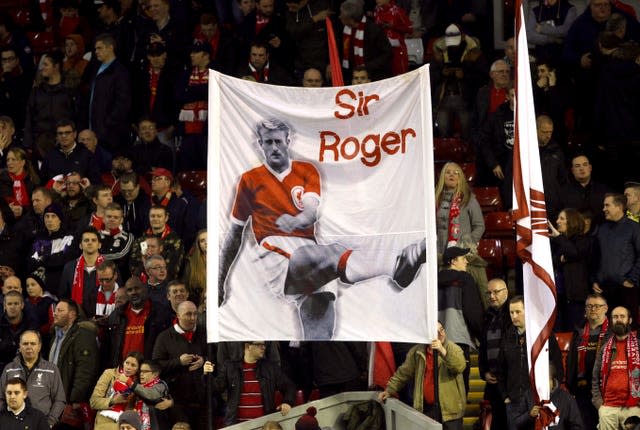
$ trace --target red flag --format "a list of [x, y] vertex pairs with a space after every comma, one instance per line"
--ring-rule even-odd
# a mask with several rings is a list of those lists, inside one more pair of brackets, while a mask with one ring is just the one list
[[515, 135], [513, 161], [514, 217], [516, 221], [517, 245], [517, 253], [523, 263], [523, 274], [526, 334], [531, 385], [536, 403], [550, 399], [548, 347], [548, 338], [552, 333], [556, 312], [556, 293], [548, 232], [547, 217], [539, 153], [526, 32], [522, 2], [518, 0], [516, 4], [516, 50], [517, 54], [516, 69], [516, 82]]
[[331, 20], [327, 17], [325, 20], [327, 31], [329, 54], [331, 75], [332, 79], [332, 86], [344, 86], [340, 57], [337, 49], [335, 37]]
[[374, 342], [373, 344], [370, 362], [369, 377], [369, 386], [378, 386], [385, 389], [390, 378], [394, 373], [396, 369], [396, 366], [390, 342]]

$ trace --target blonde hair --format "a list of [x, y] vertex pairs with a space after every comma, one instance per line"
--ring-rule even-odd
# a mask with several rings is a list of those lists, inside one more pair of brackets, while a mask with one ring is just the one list
[[192, 248], [191, 254], [188, 258], [188, 269], [186, 274], [185, 272], [185, 279], [189, 292], [193, 292], [198, 288], [202, 288], [202, 292], [206, 291], [206, 255], [201, 250], [198, 242], [201, 234], [206, 233], [207, 229], [202, 229], [197, 232], [195, 242]]
[[454, 195], [460, 194], [462, 197], [460, 206], [463, 207], [467, 205], [471, 197], [472, 193], [463, 170], [460, 165], [454, 162], [447, 162], [442, 168], [435, 190], [436, 205], [439, 206], [441, 202], [442, 194], [445, 187], [445, 176], [447, 169], [451, 168], [455, 170], [458, 175], [459, 180], [455, 190], [454, 191]]

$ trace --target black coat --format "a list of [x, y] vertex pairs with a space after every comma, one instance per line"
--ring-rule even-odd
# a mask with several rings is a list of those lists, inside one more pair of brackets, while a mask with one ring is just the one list
[[[152, 109], [150, 106], [151, 90], [150, 85], [150, 74], [147, 64], [142, 64], [136, 76], [134, 85], [138, 95], [134, 98], [133, 115], [134, 120], [147, 116], [154, 120], [159, 128], [162, 129], [173, 125], [177, 122], [178, 112], [175, 97], [176, 72], [167, 65], [161, 70], [158, 80], [154, 104]], [[134, 161], [134, 165], [137, 169], [138, 165]]]
[[95, 166], [93, 154], [82, 144], [77, 143], [72, 152], [67, 155], [62, 152], [59, 148], [55, 148], [48, 152], [44, 157], [40, 172], [40, 176], [44, 184], [55, 176], [61, 174], [65, 175], [71, 172], [76, 172], [80, 173], [82, 177], [87, 177], [93, 185], [100, 183], [100, 172]]
[[[590, 273], [590, 269], [594, 267], [595, 262], [592, 259], [593, 244], [594, 240], [593, 237], [581, 235], [569, 238], [564, 235], [551, 238], [554, 259], [553, 260], [555, 270], [562, 272], [567, 299], [571, 301], [585, 301], [587, 296], [591, 292]], [[560, 256], [564, 256], [564, 261], [560, 261]]]
[[55, 137], [56, 123], [63, 119], [75, 121], [77, 109], [75, 94], [62, 83], [55, 85], [51, 85], [44, 83], [34, 87], [29, 98], [26, 112], [24, 134], [24, 145], [33, 149], [38, 141], [38, 137], [44, 135], [52, 140], [50, 142], [51, 147], [55, 144]]
[[16, 415], [6, 409], [0, 413], [0, 427], [4, 430], [49, 430], [50, 428], [47, 418], [42, 412], [32, 407], [27, 403], [26, 407], [20, 414]]
[[[91, 129], [95, 132], [101, 145], [111, 152], [127, 147], [129, 140], [129, 124], [131, 109], [132, 89], [128, 70], [116, 58], [102, 73], [92, 76], [93, 98], [89, 92], [85, 105], [89, 108], [83, 110], [89, 115], [84, 122], [84, 126], [91, 125]], [[100, 178], [96, 178], [96, 184]]]

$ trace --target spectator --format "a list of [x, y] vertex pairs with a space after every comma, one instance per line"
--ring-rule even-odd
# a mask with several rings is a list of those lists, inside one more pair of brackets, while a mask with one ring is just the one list
[[562, 150], [558, 144], [552, 139], [554, 127], [554, 123], [550, 117], [546, 115], [539, 115], [536, 121], [541, 170], [545, 194], [546, 208], [549, 219], [553, 219], [557, 217], [558, 213], [562, 207], [561, 194], [561, 190], [566, 186], [567, 180], [567, 173], [565, 167], [565, 162]]
[[462, 137], [466, 139], [470, 136], [471, 126], [471, 103], [475, 100], [476, 92], [483, 82], [486, 71], [478, 40], [463, 33], [457, 25], [452, 24], [447, 27], [445, 34], [434, 42], [433, 49], [433, 68], [431, 72], [434, 98], [433, 102], [438, 132], [441, 137], [450, 137], [454, 135], [453, 122], [454, 115], [459, 121]]
[[183, 278], [187, 286], [191, 300], [197, 304], [201, 303], [206, 295], [206, 266], [207, 244], [207, 230], [199, 230], [196, 236], [197, 239], [186, 261]]
[[49, 355], [49, 360], [59, 368], [66, 397], [65, 415], [81, 417], [88, 408], [87, 403], [90, 397], [91, 391], [98, 376], [99, 362], [99, 352], [96, 340], [96, 327], [91, 321], [78, 321], [79, 309], [76, 303], [69, 299], [61, 299], [56, 306], [54, 315], [55, 337]]
[[534, 52], [537, 58], [546, 61], [559, 61], [562, 57], [562, 46], [565, 38], [569, 30], [577, 16], [577, 11], [574, 5], [567, 0], [553, 0], [546, 2], [541, 2], [530, 11], [526, 24], [528, 42], [534, 45]]
[[165, 430], [169, 428], [169, 421], [167, 415], [164, 411], [168, 408], [173, 406], [174, 402], [169, 393], [168, 387], [166, 382], [160, 379], [160, 366], [152, 360], [145, 360], [141, 363], [140, 370], [140, 380], [137, 385], [134, 381], [133, 390], [138, 397], [135, 405], [135, 409], [138, 413], [142, 421], [149, 424], [151, 429]]
[[491, 430], [499, 430], [507, 428], [505, 404], [498, 387], [498, 374], [502, 371], [498, 359], [501, 340], [511, 325], [507, 300], [509, 296], [509, 291], [505, 282], [501, 279], [495, 278], [489, 281], [486, 294], [489, 301], [489, 307], [485, 313], [478, 357], [478, 364], [480, 376], [485, 382], [484, 398], [490, 402], [492, 413]]
[[174, 406], [171, 412], [173, 416], [173, 422], [180, 421], [189, 422], [193, 428], [202, 428], [206, 420], [206, 408], [209, 402], [203, 402], [202, 378], [200, 372], [205, 360], [206, 352], [206, 333], [204, 327], [197, 326], [197, 309], [194, 303], [186, 301], [178, 305], [177, 322], [158, 335], [153, 351], [153, 360], [157, 362], [161, 370], [161, 375], [168, 385], [174, 401]]
[[88, 117], [86, 123], [89, 129], [94, 131], [99, 141], [110, 152], [125, 148], [129, 139], [128, 121], [131, 107], [131, 87], [129, 73], [125, 67], [116, 56], [116, 42], [114, 37], [108, 33], [96, 36], [95, 47], [95, 56], [100, 64], [96, 71], [91, 75], [90, 91], [86, 102]]
[[122, 413], [133, 405], [134, 400], [130, 386], [138, 379], [140, 366], [144, 358], [140, 352], [134, 351], [128, 354], [118, 367], [106, 369], [99, 378], [93, 390], [90, 400], [91, 408], [97, 412], [95, 420], [95, 429], [112, 429]]
[[354, 85], [362, 84], [371, 82], [368, 71], [365, 66], [357, 66], [353, 68], [351, 84]]
[[408, 72], [408, 55], [405, 40], [405, 36], [413, 32], [412, 26], [406, 11], [396, 4], [395, 0], [377, 0], [374, 12], [375, 23], [382, 27], [388, 39], [392, 49], [392, 59], [391, 72], [393, 77]]
[[[215, 390], [219, 392], [227, 390], [228, 394], [227, 410], [224, 419], [225, 425], [230, 425], [240, 421], [245, 421], [265, 415], [280, 410], [283, 415], [288, 415], [294, 398], [294, 386], [280, 368], [264, 358], [266, 345], [264, 341], [244, 342], [244, 357], [240, 360], [228, 361], [219, 371], [218, 375], [212, 382]], [[283, 403], [277, 406], [275, 402], [275, 390], [280, 390], [283, 395]], [[213, 364], [207, 360], [203, 368], [205, 374], [213, 372]]]
[[325, 19], [331, 14], [331, 5], [329, 1], [323, 0], [287, 0], [286, 4], [288, 11], [285, 16], [286, 22], [286, 29], [292, 40], [295, 51], [293, 55], [294, 76], [299, 79], [301, 74], [311, 68], [324, 71], [328, 62], [328, 54], [327, 35]]
[[61, 289], [61, 281], [64, 268], [66, 263], [73, 260], [77, 255], [76, 241], [73, 234], [67, 231], [63, 224], [64, 218], [62, 211], [58, 204], [50, 204], [44, 210], [43, 215], [45, 230], [37, 233], [33, 242], [29, 259], [27, 263], [27, 269], [29, 273], [36, 271], [40, 272], [45, 279], [46, 285], [45, 290], [56, 296], [63, 297], [70, 292]]
[[594, 223], [599, 225], [602, 221], [602, 203], [608, 190], [606, 186], [594, 180], [592, 176], [592, 172], [593, 168], [588, 157], [584, 154], [576, 154], [571, 161], [571, 170], [572, 176], [568, 179], [568, 183], [563, 191], [564, 207], [576, 208], [581, 211], [588, 209], [594, 214], [599, 214], [595, 216]]
[[[378, 400], [383, 401], [397, 393], [409, 382], [413, 381], [413, 408], [434, 419], [441, 421], [444, 429], [459, 429], [462, 425], [462, 421], [466, 404], [466, 394], [462, 374], [466, 366], [463, 353], [459, 346], [447, 339], [446, 331], [442, 324], [438, 323], [438, 337], [432, 341], [430, 345], [415, 345], [408, 353], [406, 359], [390, 379], [385, 390], [378, 395]], [[436, 403], [434, 385], [429, 382], [437, 379], [438, 383], [438, 400]], [[438, 355], [437, 369], [434, 368], [436, 354]]]
[[235, 58], [237, 54], [233, 36], [227, 32], [225, 28], [218, 24], [218, 20], [214, 14], [205, 12], [200, 15], [199, 22], [199, 30], [197, 30], [194, 39], [210, 44], [210, 58], [214, 69], [226, 74], [232, 74], [235, 69]]
[[438, 253], [443, 252], [448, 246], [454, 246], [461, 240], [472, 243], [477, 245], [483, 234], [485, 228], [481, 208], [470, 188], [463, 171], [457, 163], [449, 162], [444, 165], [436, 186], [435, 196], [437, 208], [437, 229]]
[[[155, 43], [148, 47], [146, 59], [135, 75], [135, 87], [139, 96], [134, 98], [134, 118], [146, 118], [159, 128], [161, 141], [166, 144], [170, 143], [174, 130], [178, 112], [175, 97], [175, 87], [176, 75], [175, 71], [167, 62], [166, 46], [161, 43]], [[140, 120], [138, 124], [140, 133]]]
[[323, 87], [323, 80], [321, 72], [317, 69], [313, 68], [310, 68], [306, 70], [305, 69], [302, 81], [302, 86], [307, 88], [312, 87]]
[[100, 146], [95, 133], [88, 129], [84, 129], [78, 135], [78, 142], [82, 144], [93, 154], [94, 160], [98, 169], [101, 174], [109, 171], [112, 164], [112, 155], [101, 144]]
[[123, 212], [121, 207], [116, 203], [110, 203], [105, 210], [105, 229], [100, 231], [101, 243], [101, 253], [106, 260], [112, 261], [118, 266], [113, 269], [122, 274], [128, 274], [128, 264], [129, 256], [134, 240], [133, 235], [123, 230], [122, 224], [123, 220]]
[[93, 34], [90, 23], [86, 16], [80, 13], [79, 7], [81, 2], [77, 0], [62, 0], [53, 4], [58, 9], [60, 17], [59, 21], [54, 21], [53, 28], [56, 45], [60, 45], [62, 41], [66, 39], [69, 34], [77, 34], [82, 36], [84, 42], [90, 41]]
[[97, 293], [95, 313], [95, 319], [102, 323], [106, 322], [106, 318], [115, 310], [116, 304], [116, 293], [120, 287], [118, 283], [119, 275], [116, 267], [113, 261], [107, 260], [99, 264], [96, 269], [97, 273], [97, 278], [99, 285]]
[[76, 115], [76, 102], [73, 92], [67, 88], [62, 76], [63, 60], [63, 54], [57, 50], [43, 56], [40, 74], [43, 80], [33, 88], [27, 105], [26, 112], [24, 135], [24, 146], [33, 149], [39, 159], [55, 147], [55, 137], [53, 132], [57, 123], [62, 120], [74, 120]]
[[[146, 47], [154, 43], [162, 43], [166, 45], [168, 54], [169, 61], [180, 67], [185, 63], [184, 47], [188, 45], [188, 33], [184, 30], [186, 26], [181, 25], [171, 14], [179, 11], [171, 11], [170, 0], [149, 0], [148, 5], [148, 10], [151, 20], [147, 20], [143, 21], [137, 25], [137, 44], [136, 54], [139, 58], [143, 58], [147, 55]], [[176, 2], [171, 5], [178, 5], [181, 3]]]
[[76, 228], [82, 229], [86, 227], [92, 227], [98, 231], [105, 230], [105, 222], [104, 220], [106, 208], [113, 203], [113, 198], [111, 190], [108, 186], [98, 183], [87, 188], [86, 193], [87, 197], [90, 198], [95, 208], [95, 211], [81, 219], [78, 227]]
[[[185, 224], [188, 220], [185, 219], [188, 205], [186, 200], [176, 195], [172, 186], [174, 178], [169, 170], [162, 168], [155, 168], [152, 173], [152, 181], [151, 186], [152, 190], [151, 199], [153, 204], [165, 208], [167, 219], [165, 221], [176, 234], [182, 238], [184, 232]], [[159, 232], [160, 224], [153, 226], [150, 218], [150, 224], [155, 233]]]
[[342, 59], [342, 64], [345, 80], [348, 82], [355, 67], [364, 65], [372, 81], [380, 80], [391, 76], [391, 68], [392, 52], [390, 44], [382, 28], [367, 18], [364, 14], [362, 3], [355, 0], [347, 0], [340, 5], [340, 22], [344, 26], [342, 34], [342, 43], [338, 43], [338, 46], [343, 46]]
[[170, 312], [167, 308], [149, 299], [146, 288], [138, 278], [132, 277], [126, 281], [124, 286], [128, 299], [128, 303], [115, 309], [108, 317], [108, 332], [105, 336], [102, 352], [105, 367], [113, 367], [122, 361], [130, 351], [142, 351], [145, 357], [151, 356], [157, 336], [168, 327], [170, 322], [169, 318]]
[[583, 326], [576, 326], [567, 359], [567, 387], [575, 397], [581, 411], [584, 424], [586, 429], [595, 429], [598, 423], [598, 411], [592, 403], [592, 381], [593, 369], [596, 358], [600, 353], [605, 341], [611, 334], [611, 330], [607, 316], [608, 307], [605, 299], [601, 294], [593, 293], [587, 297], [585, 306], [586, 320]]
[[93, 154], [83, 145], [78, 145], [76, 142], [77, 133], [74, 122], [67, 120], [61, 120], [56, 125], [56, 137], [58, 146], [45, 153], [40, 171], [40, 176], [43, 181], [48, 181], [58, 175], [65, 175], [71, 172], [78, 172], [83, 177], [87, 177], [91, 183], [99, 183], [99, 170], [94, 168], [94, 163]]
[[60, 202], [63, 210], [64, 217], [67, 222], [67, 226], [71, 228], [76, 228], [81, 222], [81, 220], [89, 216], [92, 212], [91, 203], [84, 192], [89, 183], [88, 179], [82, 177], [81, 173], [75, 172], [70, 172], [65, 177], [65, 194]]
[[98, 15], [100, 22], [97, 29], [97, 34], [109, 34], [115, 39], [116, 55], [125, 65], [129, 65], [133, 57], [135, 46], [135, 28], [132, 21], [125, 19], [121, 13], [121, 3], [116, 0], [102, 0], [98, 7]]
[[320, 342], [310, 342], [306, 344], [310, 351], [310, 356], [312, 364], [312, 378], [320, 393], [321, 399], [346, 391], [360, 391], [365, 389], [365, 377], [367, 370], [368, 356], [365, 342]]
[[19, 147], [13, 147], [8, 149], [6, 156], [6, 169], [0, 170], [0, 196], [12, 205], [21, 207], [23, 211], [30, 206], [30, 197], [35, 187], [40, 184], [40, 180], [31, 162], [27, 157], [25, 150]]
[[5, 403], [5, 391], [8, 381], [18, 378], [26, 382], [30, 396], [29, 397], [31, 406], [43, 413], [47, 418], [49, 426], [55, 426], [65, 406], [65, 395], [59, 371], [55, 365], [41, 357], [42, 341], [40, 334], [36, 331], [27, 330], [20, 335], [19, 353], [12, 362], [6, 365], [0, 378], [0, 409], [4, 409]]
[[13, 360], [18, 350], [20, 335], [27, 330], [38, 330], [37, 324], [29, 315], [24, 312], [24, 299], [20, 291], [9, 291], [4, 293], [3, 306], [4, 311], [0, 319], [0, 363], [5, 365]]
[[638, 304], [638, 283], [640, 279], [640, 226], [624, 216], [626, 201], [625, 196], [618, 194], [605, 194], [603, 211], [606, 221], [599, 228], [596, 241], [599, 253], [599, 262], [594, 276], [593, 291], [604, 295], [611, 307], [622, 306], [629, 306], [632, 315], [637, 314]]
[[[0, 41], [0, 58], [1, 62], [0, 79], [0, 112], [10, 117], [18, 130], [23, 130], [25, 119], [25, 113], [24, 108], [27, 104], [33, 81], [32, 66], [28, 69], [21, 63], [21, 59], [17, 49], [11, 46], [6, 46], [2, 47]], [[2, 39], [2, 31], [4, 27], [2, 22], [0, 22], [0, 39]], [[30, 48], [25, 47], [30, 52]]]
[[139, 143], [133, 146], [130, 152], [131, 160], [137, 174], [142, 176], [151, 172], [158, 167], [170, 171], [173, 169], [173, 155], [170, 147], [160, 141], [155, 121], [148, 117], [144, 117], [138, 123], [137, 131], [139, 139]]
[[96, 267], [104, 261], [104, 257], [100, 253], [101, 242], [99, 232], [90, 227], [83, 230], [80, 235], [80, 247], [82, 254], [77, 259], [72, 260], [65, 264], [60, 282], [60, 287], [61, 297], [71, 297], [74, 302], [79, 306], [83, 316], [91, 319], [95, 314], [99, 283], [97, 275]]
[[625, 215], [628, 218], [636, 222], [636, 223], [640, 222], [640, 183], [636, 182], [625, 182], [624, 194], [627, 200], [627, 209]]
[[85, 53], [85, 47], [86, 45], [81, 35], [77, 34], [69, 34], [64, 41], [64, 50], [65, 58], [63, 64], [63, 70], [66, 87], [72, 90], [76, 90], [79, 89], [84, 72], [88, 62], [83, 56]]
[[[122, 175], [134, 174], [132, 158], [130, 151], [126, 150], [115, 153], [112, 161], [110, 173], [103, 173], [102, 178], [102, 183], [110, 187], [114, 198], [118, 196], [120, 192], [121, 180]], [[136, 181], [140, 181], [139, 182], [147, 201], [149, 201], [149, 196], [151, 193], [151, 188], [144, 176], [137, 176]]]
[[33, 407], [26, 401], [27, 395], [27, 386], [24, 380], [18, 378], [14, 378], [7, 381], [6, 387], [4, 393], [7, 403], [7, 409], [0, 412], [0, 426], [4, 429], [11, 430], [21, 428], [28, 428], [34, 430], [48, 430], [50, 427], [48, 423], [47, 418], [43, 413]]
[[172, 316], [174, 320], [177, 315], [178, 308], [179, 304], [189, 299], [189, 294], [185, 285], [182, 281], [178, 280], [171, 280], [167, 285], [167, 295], [166, 297], [171, 307]]
[[115, 197], [115, 201], [123, 207], [124, 218], [123, 223], [124, 230], [134, 235], [134, 237], [140, 237], [149, 227], [149, 213], [151, 206], [150, 200], [148, 195], [141, 191], [140, 180], [142, 179], [136, 174], [132, 172], [126, 173], [119, 177], [120, 187], [120, 195]]
[[12, 148], [12, 147], [21, 146], [16, 135], [16, 131], [13, 119], [11, 117], [4, 115], [0, 115], [0, 162], [6, 165], [6, 157], [8, 150]]
[[[120, 416], [117, 421], [118, 425], [118, 430], [143, 430], [142, 423], [138, 414], [134, 411], [124, 411]], [[189, 428], [184, 430], [190, 430]]]
[[[7, 48], [12, 48], [12, 50], [17, 57], [18, 63], [31, 79], [33, 76], [35, 69], [35, 63], [33, 53], [26, 37], [17, 29], [12, 25], [11, 19], [8, 14], [3, 14], [0, 18], [0, 50]], [[37, 14], [32, 13], [32, 19], [38, 19]]]
[[150, 298], [154, 301], [165, 306], [169, 304], [167, 297], [167, 285], [168, 281], [167, 274], [167, 265], [164, 259], [161, 255], [154, 255], [147, 258], [144, 262], [145, 272], [148, 276], [146, 283], [147, 292]]
[[559, 82], [558, 73], [556, 68], [553, 63], [539, 60], [536, 65], [536, 79], [533, 87], [535, 110], [540, 115], [545, 114], [552, 119], [554, 127], [554, 140], [558, 142], [566, 150], [567, 131], [565, 124], [565, 115], [569, 106], [569, 90], [563, 82]]
[[599, 413], [599, 430], [611, 430], [618, 429], [623, 421], [630, 416], [640, 415], [640, 409], [638, 402], [640, 395], [633, 387], [637, 386], [633, 379], [639, 376], [631, 369], [639, 367], [638, 358], [639, 353], [637, 332], [630, 329], [633, 320], [630, 312], [626, 307], [620, 306], [614, 308], [611, 313], [612, 331], [613, 335], [603, 342], [601, 351], [597, 355], [593, 370], [592, 391], [592, 402]]

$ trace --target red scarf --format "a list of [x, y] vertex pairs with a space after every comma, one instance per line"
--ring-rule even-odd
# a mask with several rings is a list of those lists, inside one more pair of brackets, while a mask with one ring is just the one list
[[[192, 101], [192, 107], [187, 109], [183, 108], [180, 113], [179, 120], [184, 122], [185, 132], [187, 134], [199, 134], [204, 131], [204, 127], [208, 114], [208, 108], [207, 101]], [[197, 67], [193, 67], [188, 82], [188, 86], [195, 86], [208, 85], [208, 67], [201, 71]]]
[[167, 207], [169, 203], [172, 196], [172, 192], [167, 192], [161, 199], [157, 196], [153, 195], [151, 197], [152, 204], [155, 204], [160, 205], [164, 207]]
[[[168, 224], [165, 224], [164, 230], [163, 231], [160, 236], [161, 239], [165, 239], [168, 234], [172, 231]], [[149, 236], [156, 236], [156, 235], [152, 230], [150, 227], [146, 232], [146, 235]]]
[[190, 343], [192, 342], [193, 337], [195, 330], [193, 331], [186, 331], [180, 327], [178, 323], [176, 321], [174, 324], [174, 329]]
[[269, 82], [269, 63], [267, 62], [263, 68], [263, 69], [259, 71], [249, 62], [249, 67], [251, 71], [252, 75], [256, 81], [262, 83]]
[[96, 229], [96, 230], [100, 231], [104, 229], [104, 222], [103, 218], [99, 217], [94, 213], [92, 213], [91, 218], [90, 225]]
[[96, 316], [108, 316], [115, 308], [115, 303], [116, 295], [115, 293], [118, 289], [118, 285], [116, 284], [114, 289], [111, 294], [107, 301], [106, 296], [101, 285], [99, 286], [97, 295], [96, 308]]
[[435, 402], [435, 387], [434, 383], [435, 379], [434, 368], [434, 355], [431, 347], [427, 346], [425, 352], [426, 357], [425, 370], [423, 382], [423, 393], [426, 405], [433, 405]]
[[270, 21], [270, 17], [263, 16], [262, 14], [258, 13], [256, 13], [256, 19], [255, 34], [257, 35], [268, 25]]
[[355, 29], [355, 33], [351, 26], [344, 26], [343, 31], [343, 56], [342, 65], [344, 69], [349, 69], [351, 65], [350, 63], [353, 58], [353, 66], [360, 66], [365, 64], [364, 53], [364, 32], [366, 20], [366, 16], [363, 16], [357, 27]]
[[18, 204], [23, 207], [29, 206], [30, 202], [29, 195], [26, 184], [24, 180], [28, 174], [24, 171], [20, 174], [15, 175], [9, 172], [9, 176], [13, 181], [13, 194], [14, 202]]
[[[85, 260], [82, 254], [78, 259], [75, 269], [73, 281], [72, 286], [71, 298], [80, 306], [83, 302], [84, 280]], [[95, 266], [97, 266], [104, 261], [104, 257], [100, 254], [96, 260]], [[96, 287], [100, 286], [99, 285], [99, 280], [96, 274]]]
[[149, 79], [150, 77], [149, 86], [150, 93], [149, 106], [149, 110], [152, 111], [155, 104], [157, 93], [159, 79], [160, 73], [155, 71], [149, 66]]
[[[149, 407], [148, 407], [141, 398], [136, 403], [134, 408], [138, 413], [140, 417], [142, 423], [141, 430], [151, 430], [151, 423], [149, 411]], [[151, 380], [144, 384], [140, 384], [145, 388], [149, 388], [161, 382], [160, 378], [156, 376]]]
[[[578, 377], [584, 377], [586, 372], [586, 357], [587, 347], [589, 342], [590, 326], [588, 320], [585, 324], [582, 334], [581, 341], [577, 348], [578, 354]], [[601, 346], [608, 329], [608, 320], [606, 317], [601, 327], [596, 348], [596, 355], [600, 350]]]
[[460, 204], [462, 201], [462, 193], [458, 193], [453, 196], [451, 201], [449, 215], [448, 238], [448, 246], [455, 246], [460, 236], [460, 211], [461, 213]]
[[[629, 397], [626, 403], [626, 407], [638, 406], [640, 398], [640, 354], [636, 331], [630, 331], [626, 340], [627, 363], [629, 386]], [[604, 346], [602, 360], [602, 364], [600, 378], [600, 389], [604, 396], [608, 376], [610, 369], [613, 346], [617, 339], [615, 335], [612, 335]]]

